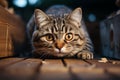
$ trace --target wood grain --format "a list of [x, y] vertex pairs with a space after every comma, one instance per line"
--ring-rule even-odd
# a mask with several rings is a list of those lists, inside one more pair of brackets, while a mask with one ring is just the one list
[[8, 58], [0, 60], [0, 72], [1, 70], [2, 69], [6, 67], [8, 67], [8, 66], [21, 61], [25, 59], [23, 58]]
[[120, 78], [120, 61], [118, 60], [108, 60], [108, 62], [106, 63], [101, 63], [97, 61], [99, 60], [89, 60], [71, 59], [45, 59], [45, 60], [29, 58], [30, 59], [18, 58], [8, 58], [0, 60], [0, 79], [3, 80], [10, 80], [8, 79], [15, 80], [119, 80]]

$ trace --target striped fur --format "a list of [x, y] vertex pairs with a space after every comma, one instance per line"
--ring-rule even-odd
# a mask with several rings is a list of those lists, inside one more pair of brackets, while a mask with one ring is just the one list
[[[64, 6], [61, 6], [57, 7], [58, 9], [52, 11], [52, 8], [53, 10], [55, 6], [54, 6], [44, 13], [44, 12], [38, 9], [36, 9], [34, 14], [33, 17], [28, 24], [28, 29], [31, 35], [32, 42], [34, 49], [34, 54], [39, 54], [41, 58], [48, 58], [52, 56], [57, 57], [55, 58], [66, 57], [75, 57], [83, 59], [93, 59], [93, 48], [92, 43], [87, 32], [85, 25], [82, 19], [82, 12], [81, 8], [78, 8], [73, 11], [72, 11], [68, 8]], [[68, 10], [68, 13], [65, 12], [65, 15], [64, 12], [63, 11], [66, 11]], [[32, 25], [34, 24], [31, 24], [35, 22], [35, 26]], [[63, 12], [60, 12], [62, 8]], [[57, 14], [52, 14], [55, 13]], [[65, 9], [67, 10], [64, 10]], [[57, 11], [58, 10], [60, 11]]]

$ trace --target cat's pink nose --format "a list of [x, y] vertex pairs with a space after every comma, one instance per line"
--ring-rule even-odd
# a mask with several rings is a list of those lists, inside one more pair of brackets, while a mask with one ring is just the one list
[[62, 47], [63, 49], [64, 43], [65, 42], [58, 40], [57, 40], [55, 44], [55, 47], [60, 50], [61, 50]]

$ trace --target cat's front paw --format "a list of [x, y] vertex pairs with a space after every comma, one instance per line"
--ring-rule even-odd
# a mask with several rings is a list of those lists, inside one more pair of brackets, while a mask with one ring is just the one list
[[77, 58], [84, 59], [93, 59], [93, 53], [89, 51], [81, 51], [83, 52], [79, 52], [77, 55]]

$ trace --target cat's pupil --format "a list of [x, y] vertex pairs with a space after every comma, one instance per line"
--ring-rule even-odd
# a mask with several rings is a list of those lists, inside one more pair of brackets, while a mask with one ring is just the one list
[[70, 35], [68, 35], [68, 38], [70, 38]]

